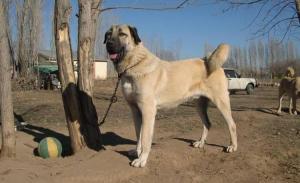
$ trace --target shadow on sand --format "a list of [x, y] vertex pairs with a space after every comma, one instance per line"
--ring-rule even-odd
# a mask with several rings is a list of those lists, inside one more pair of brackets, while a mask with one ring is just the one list
[[[234, 107], [233, 106], [232, 111], [256, 111], [268, 114], [270, 114], [278, 116], [284, 115], [282, 114], [278, 114], [277, 112], [277, 108], [255, 108], [240, 106], [242, 107]], [[285, 107], [283, 107], [282, 110], [282, 112], [289, 114], [289, 108]], [[300, 115], [299, 111], [297, 111], [298, 115]]]
[[277, 115], [278, 115], [277, 113], [277, 109], [273, 108], [254, 108], [241, 106], [239, 107], [232, 107], [232, 111], [256, 111], [268, 114]]
[[[61, 142], [63, 148], [62, 153], [63, 157], [71, 155], [72, 153], [71, 145], [69, 136], [63, 134], [50, 129], [39, 126], [32, 124], [28, 124], [24, 126], [21, 131], [34, 137], [33, 140], [38, 143], [44, 138], [47, 137], [53, 137], [57, 139]], [[102, 141], [104, 146], [113, 146], [129, 144], [130, 145], [136, 144], [136, 141], [130, 139], [124, 138], [113, 132], [107, 132], [101, 135]], [[15, 113], [14, 114], [14, 115], [17, 121], [25, 121], [22, 116]], [[38, 152], [36, 147], [33, 151], [34, 155], [38, 156]]]
[[[183, 138], [172, 138], [174, 139], [188, 143], [191, 147], [193, 147], [192, 143], [196, 141], [194, 140]], [[226, 148], [228, 147], [221, 145], [209, 143], [205, 143], [205, 145], [211, 146], [219, 148], [221, 148], [223, 152], [226, 152]]]

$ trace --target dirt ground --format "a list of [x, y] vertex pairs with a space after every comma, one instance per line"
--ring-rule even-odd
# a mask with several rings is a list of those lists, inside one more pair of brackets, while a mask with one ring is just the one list
[[[229, 144], [229, 132], [225, 122], [220, 113], [212, 104], [209, 109], [209, 116], [213, 125], [208, 136], [207, 144], [204, 149], [194, 149], [190, 144], [195, 140], [199, 139], [202, 131], [202, 125], [192, 102], [180, 106], [174, 109], [159, 111], [157, 117], [152, 150], [150, 154], [147, 166], [143, 168], [133, 168], [129, 164], [132, 159], [127, 152], [135, 147], [135, 134], [130, 111], [120, 93], [118, 103], [114, 104], [105, 124], [101, 128], [106, 149], [99, 152], [86, 149], [73, 156], [68, 156], [69, 144], [60, 91], [36, 91], [14, 92], [14, 105], [16, 117], [30, 124], [22, 131], [16, 132], [17, 138], [17, 156], [14, 160], [0, 159], [0, 183], [31, 183], [36, 182], [40, 183], [61, 182], [65, 183], [134, 182], [148, 183], [153, 182], [175, 183], [180, 182], [210, 182], [214, 183], [223, 182], [251, 183], [260, 182], [300, 182], [300, 115], [292, 116], [287, 113], [287, 99], [284, 103], [284, 110], [281, 116], [276, 115], [277, 99], [277, 88], [257, 88], [254, 95], [248, 95], [244, 92], [239, 92], [231, 96], [231, 100], [233, 115], [237, 125], [238, 139], [238, 151], [230, 154], [223, 152], [223, 147]], [[53, 159], [42, 159], [36, 155], [36, 148], [40, 140], [47, 136], [53, 136], [57, 138], [63, 143], [64, 157]], [[109, 80], [96, 83], [95, 96], [95, 103], [98, 113], [101, 119], [108, 104], [115, 81]]]

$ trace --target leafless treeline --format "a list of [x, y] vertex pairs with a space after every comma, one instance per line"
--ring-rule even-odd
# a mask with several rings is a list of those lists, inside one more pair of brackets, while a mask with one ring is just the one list
[[6, 6], [8, 10], [7, 13], [8, 30], [9, 36], [10, 49], [12, 57], [13, 69], [13, 76], [17, 77], [18, 73], [20, 77], [27, 77], [33, 73], [33, 66], [37, 64], [38, 55], [38, 51], [40, 44], [40, 40], [42, 29], [42, 8], [43, 0], [3, 0], [4, 6]]
[[[283, 43], [275, 39], [271, 39], [266, 43], [259, 40], [257, 41], [251, 40], [248, 45], [244, 47], [232, 47], [231, 55], [225, 67], [232, 67], [238, 69], [244, 76], [248, 76], [266, 79], [280, 78], [285, 71], [287, 66], [292, 66], [296, 68], [296, 70], [300, 70], [300, 64], [299, 55], [297, 52], [298, 49], [293, 41], [288, 41]], [[206, 43], [204, 47], [204, 52], [207, 53], [211, 51], [212, 47]]]

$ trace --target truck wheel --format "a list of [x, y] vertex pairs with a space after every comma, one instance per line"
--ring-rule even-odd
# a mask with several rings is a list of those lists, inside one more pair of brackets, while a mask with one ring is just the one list
[[253, 94], [254, 90], [254, 86], [252, 84], [248, 84], [246, 88], [246, 91], [248, 95], [249, 95]]

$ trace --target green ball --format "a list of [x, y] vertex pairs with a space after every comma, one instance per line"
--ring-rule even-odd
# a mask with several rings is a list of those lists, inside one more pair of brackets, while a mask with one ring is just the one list
[[39, 142], [38, 148], [38, 152], [41, 157], [46, 158], [53, 158], [60, 157], [62, 152], [62, 146], [59, 140], [53, 137], [47, 137], [43, 139]]

